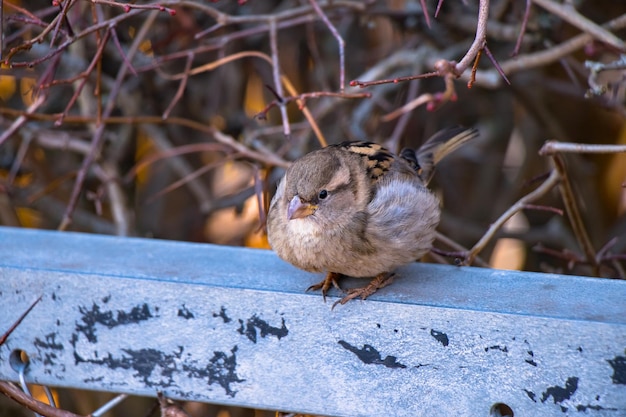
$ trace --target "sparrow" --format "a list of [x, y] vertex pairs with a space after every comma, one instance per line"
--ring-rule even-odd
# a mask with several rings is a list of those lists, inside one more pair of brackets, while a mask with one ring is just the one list
[[321, 290], [324, 300], [331, 285], [342, 291], [338, 281], [343, 276], [372, 278], [367, 286], [348, 290], [345, 296], [337, 302], [343, 304], [356, 297], [365, 298], [392, 282], [395, 269], [419, 259], [431, 249], [440, 216], [440, 204], [438, 199], [427, 187], [438, 161], [478, 135], [477, 130], [457, 127], [443, 130], [435, 134], [417, 150], [403, 149], [397, 156], [377, 143], [359, 141], [343, 142], [310, 152], [292, 163], [281, 180], [270, 204], [267, 220], [267, 231], [269, 243], [280, 258], [305, 271], [327, 273], [325, 279], [306, 290]]

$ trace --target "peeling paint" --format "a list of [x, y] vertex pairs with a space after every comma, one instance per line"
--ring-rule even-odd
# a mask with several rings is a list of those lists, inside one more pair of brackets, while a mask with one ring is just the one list
[[528, 397], [529, 398], [534, 402], [536, 403], [536, 394], [532, 391], [525, 389], [524, 390], [524, 391]]
[[221, 306], [220, 311], [219, 313], [213, 313], [213, 317], [218, 317], [222, 318], [224, 323], [228, 323], [232, 321], [232, 319], [226, 314], [226, 310], [224, 306]]
[[58, 357], [57, 353], [64, 350], [64, 346], [56, 340], [58, 335], [55, 331], [44, 336], [45, 341], [39, 338], [35, 338], [33, 344], [37, 349], [43, 359], [42, 361], [45, 366], [53, 366], [57, 364]]
[[443, 345], [446, 348], [449, 344], [449, 339], [447, 334], [443, 332], [432, 329], [430, 331], [430, 335]]
[[541, 400], [542, 404], [550, 397], [552, 397], [554, 404], [560, 403], [571, 398], [571, 396], [577, 391], [578, 386], [579, 377], [569, 377], [565, 383], [565, 387], [555, 386], [549, 387], [542, 393]]
[[217, 383], [224, 389], [226, 394], [234, 398], [237, 392], [231, 388], [231, 384], [243, 382], [246, 380], [240, 378], [236, 373], [237, 363], [236, 353], [239, 347], [235, 346], [231, 350], [231, 355], [220, 351], [214, 351], [214, 355], [210, 360], [208, 365], [204, 368], [192, 367], [184, 364], [183, 369], [189, 373], [189, 376], [204, 378], [208, 378], [208, 384], [211, 385]]
[[597, 405], [577, 405], [575, 410], [585, 412], [588, 410], [599, 411], [605, 411], [603, 410], [612, 411], [619, 411], [618, 409], [614, 408], [607, 408]]
[[181, 317], [185, 319], [190, 319], [195, 318], [195, 316], [184, 304], [178, 309], [177, 316], [180, 317]]
[[495, 345], [491, 345], [493, 346], [486, 347], [485, 346], [484, 351], [487, 352], [490, 350], [497, 350], [506, 353], [508, 353], [508, 348], [507, 346]]
[[[136, 324], [150, 319], [154, 317], [147, 304], [138, 305], [127, 311], [119, 310], [115, 312], [111, 310], [101, 311], [100, 306], [94, 303], [90, 309], [83, 306], [79, 306], [79, 310], [81, 317], [82, 324], [77, 322], [75, 329], [77, 333], [83, 333], [90, 343], [97, 343], [96, 329], [96, 325], [101, 325], [110, 329], [118, 326], [130, 324]], [[74, 343], [78, 338], [73, 338]]]
[[626, 384], [626, 357], [622, 356], [617, 356], [612, 359], [607, 360], [607, 361], [613, 369], [613, 375], [611, 376], [613, 384]]
[[274, 327], [264, 320], [260, 318], [255, 314], [245, 322], [239, 318], [240, 327], [237, 331], [241, 334], [247, 336], [248, 339], [254, 343], [257, 343], [257, 337], [259, 334], [263, 338], [269, 335], [277, 337], [279, 340], [289, 334], [288, 330], [285, 324], [284, 318], [281, 319], [281, 327]]
[[353, 353], [365, 364], [370, 364], [383, 365], [388, 368], [406, 368], [407, 366], [401, 363], [397, 362], [397, 358], [394, 356], [386, 356], [383, 360], [380, 354], [373, 346], [366, 344], [360, 349], [348, 343], [343, 340], [339, 340], [338, 343], [345, 349]]
[[44, 336], [45, 342], [38, 338], [35, 338], [34, 343], [35, 346], [45, 349], [60, 350], [64, 350], [64, 346], [56, 341], [56, 337], [57, 337], [59, 333], [53, 332]]
[[105, 366], [113, 370], [120, 368], [123, 369], [131, 369], [137, 372], [133, 376], [139, 379], [148, 387], [160, 387], [164, 388], [174, 386], [173, 375], [177, 368], [177, 363], [185, 349], [179, 345], [179, 352], [167, 353], [154, 349], [141, 349], [137, 350], [127, 349], [120, 349], [125, 355], [118, 357], [113, 356], [110, 352], [101, 359], [84, 359], [74, 351], [74, 356], [77, 364], [82, 363], [87, 363]]

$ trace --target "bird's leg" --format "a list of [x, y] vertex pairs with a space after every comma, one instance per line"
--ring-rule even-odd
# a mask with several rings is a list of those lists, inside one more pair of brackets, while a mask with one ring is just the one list
[[325, 303], [326, 300], [326, 294], [332, 285], [333, 286], [340, 291], [342, 291], [338, 283], [338, 279], [343, 275], [339, 274], [340, 273], [329, 272], [323, 281], [317, 284], [312, 285], [308, 287], [306, 291], [313, 290], [321, 290], [323, 297]]
[[394, 278], [395, 274], [391, 273], [381, 273], [374, 278], [368, 285], [364, 287], [351, 289], [347, 291], [347, 295], [333, 305], [333, 309], [337, 304], [344, 304], [353, 299], [359, 297], [363, 300], [374, 293], [378, 290], [392, 283]]

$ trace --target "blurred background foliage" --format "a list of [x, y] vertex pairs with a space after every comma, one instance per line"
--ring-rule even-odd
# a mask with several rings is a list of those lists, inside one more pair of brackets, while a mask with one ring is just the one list
[[[105, 0], [40, 2], [27, 0], [3, 0], [3, 42], [0, 75], [0, 225], [69, 230], [267, 248], [263, 227], [264, 209], [289, 161], [323, 144], [358, 139], [380, 142], [395, 150], [405, 146], [416, 147], [437, 130], [458, 124], [478, 128], [481, 137], [441, 162], [432, 185], [444, 204], [440, 232], [456, 244], [435, 243], [440, 249], [457, 252], [457, 257], [431, 256], [430, 261], [454, 263], [464, 259], [458, 247], [472, 248], [506, 209], [536, 188], [553, 168], [551, 157], [538, 154], [546, 140], [591, 144], [626, 145], [624, 47], [626, 2], [610, 0], [533, 1], [525, 20], [525, 1], [492, 0], [486, 29], [488, 49], [507, 75], [510, 85], [499, 75], [493, 62], [482, 54], [472, 88], [468, 88], [469, 69], [449, 87], [442, 76], [363, 87], [349, 86], [349, 80], [370, 81], [428, 73], [438, 60], [459, 61], [469, 49], [477, 29], [478, 1], [446, 0], [434, 19], [437, 2], [427, 0], [428, 20], [418, 0], [336, 1], [291, 0], [123, 2]], [[564, 156], [566, 173], [587, 234], [601, 265], [591, 266], [565, 212], [562, 196], [556, 188], [509, 219], [480, 250], [478, 264], [502, 268], [622, 277], [626, 246], [626, 156], [622, 153], [572, 153]], [[345, 44], [345, 86], [341, 85], [340, 43], [314, 7], [319, 6]], [[391, 120], [387, 115], [418, 98], [432, 98]], [[255, 415], [250, 411], [212, 409], [206, 415]], [[511, 57], [524, 22], [526, 26], [517, 57]], [[565, 44], [583, 36], [580, 46], [563, 52]], [[586, 61], [606, 66], [594, 73]], [[545, 6], [557, 4], [560, 14]]]

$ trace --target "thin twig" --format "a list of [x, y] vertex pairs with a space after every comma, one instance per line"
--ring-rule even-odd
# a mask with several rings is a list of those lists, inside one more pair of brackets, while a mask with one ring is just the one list
[[[501, 69], [506, 75], [510, 75], [516, 72], [529, 70], [533, 68], [544, 66], [556, 61], [572, 53], [593, 41], [594, 37], [588, 33], [583, 33], [568, 40], [549, 49], [533, 53], [517, 56], [516, 58], [507, 60], [501, 64]], [[501, 82], [501, 78], [497, 70], [485, 70], [483, 71], [478, 71], [476, 75], [476, 81], [479, 85], [493, 88], [499, 86]], [[602, 25], [602, 27], [608, 30], [618, 30], [626, 27], [626, 13]]]
[[32, 140], [32, 136], [30, 132], [26, 132], [22, 135], [23, 137], [15, 156], [9, 172], [7, 183], [13, 185], [16, 178], [19, 172], [20, 168], [30, 146]]
[[[409, 122], [411, 116], [411, 112], [405, 112], [399, 119], [394, 128], [394, 130], [390, 137], [385, 143], [386, 147], [394, 152], [398, 152], [401, 138]], [[413, 80], [409, 85], [407, 96], [407, 101], [412, 102], [416, 97], [419, 90], [420, 83], [419, 80]]]
[[0, 0], [0, 61], [1, 61], [3, 57], [4, 45], [4, 16], [3, 12], [4, 4], [3, 0]]
[[467, 254], [464, 263], [468, 265], [472, 264], [476, 256], [486, 247], [489, 242], [495, 235], [498, 230], [515, 214], [524, 208], [528, 204], [533, 202], [540, 198], [552, 189], [552, 188], [560, 182], [560, 176], [557, 170], [553, 170], [550, 175], [538, 188], [521, 198], [501, 215], [494, 223], [492, 223], [487, 231], [483, 236], [470, 250]]
[[[265, 23], [221, 36], [218, 41], [205, 44], [189, 49], [182, 51], [173, 52], [162, 56], [150, 63], [139, 68], [140, 71], [146, 71], [153, 70], [164, 63], [185, 57], [188, 52], [193, 52], [197, 55], [211, 51], [221, 50], [234, 41], [261, 34], [267, 34], [269, 29], [269, 24]], [[316, 21], [315, 16], [309, 15], [305, 15], [288, 20], [277, 22], [277, 29], [281, 30], [287, 28], [296, 26]], [[199, 3], [192, 3], [196, 5]]]
[[[489, 15], [489, 0], [479, 0], [479, 7], [478, 20], [476, 28], [475, 38], [470, 47], [460, 62], [448, 61], [446, 66], [440, 63], [445, 60], [438, 59], [435, 65], [436, 73], [423, 74], [416, 76], [398, 78], [391, 80], [382, 80], [371, 82], [363, 82], [356, 80], [350, 82], [350, 86], [358, 86], [362, 87], [393, 82], [405, 81], [420, 78], [435, 76], [445, 77], [451, 75], [458, 79], [473, 63], [477, 65], [477, 58], [486, 45], [487, 24]], [[470, 76], [472, 81], [475, 74], [474, 70]]]
[[585, 153], [600, 154], [621, 153], [626, 152], [626, 145], [613, 145], [591, 144], [574, 143], [554, 141], [547, 141], [539, 151], [539, 155], [553, 155], [559, 153]]
[[[231, 136], [217, 130], [211, 126], [189, 119], [178, 117], [171, 117], [164, 121], [160, 116], [132, 116], [130, 117], [103, 117], [101, 121], [104, 125], [113, 124], [140, 124], [145, 123], [158, 125], [169, 124], [184, 126], [204, 133], [212, 137], [217, 141], [226, 145], [241, 154], [243, 157], [248, 158], [274, 166], [286, 168], [291, 164], [272, 152], [261, 152], [250, 149], [236, 140]], [[78, 124], [93, 123], [96, 119], [95, 117], [75, 116], [69, 116], [63, 120], [65, 124]], [[44, 114], [38, 113], [31, 113], [27, 118], [32, 120], [51, 121], [56, 120], [57, 115]], [[26, 116], [24, 111], [0, 107], [0, 113], [17, 117]]]
[[[454, 84], [454, 76], [450, 73], [443, 75], [443, 77], [445, 88], [443, 92], [431, 94], [432, 93], [426, 93], [422, 94], [413, 100], [407, 103], [403, 106], [381, 117], [381, 121], [386, 122], [390, 121], [400, 116], [409, 112], [422, 105], [427, 104], [427, 111], [433, 111], [449, 101], [455, 101], [457, 96]], [[445, 60], [440, 60], [439, 64], [446, 66], [450, 63]]]
[[[154, 124], [145, 123], [141, 125], [142, 130], [146, 132], [151, 141], [158, 150], [157, 157], [162, 156], [167, 157], [166, 161], [173, 172], [180, 178], [188, 177], [194, 170], [193, 166], [185, 159], [178, 156], [190, 151], [194, 150], [197, 152], [204, 148], [204, 150], [214, 150], [216, 146], [221, 146], [228, 149], [222, 145], [210, 143], [195, 144], [195, 148], [191, 145], [175, 148], [167, 136], [165, 131]], [[196, 200], [201, 212], [205, 213], [209, 211], [212, 204], [212, 194], [205, 183], [196, 179], [192, 179], [185, 184], [191, 194]], [[132, 177], [132, 173], [126, 174], [125, 181]], [[150, 163], [153, 159], [149, 157], [143, 161]], [[141, 163], [137, 166], [146, 166]], [[173, 118], [167, 119], [172, 120]]]
[[519, 53], [526, 30], [530, 15], [530, 11], [532, 0], [526, 0], [526, 5], [521, 27], [519, 33], [513, 52], [511, 53], [511, 57], [516, 57]]
[[[508, 85], [512, 85], [501, 67], [494, 56], [493, 55], [487, 45], [485, 44], [484, 50], [486, 54], [492, 63], [494, 67], [498, 72], [500, 75]], [[472, 75], [474, 81], [475, 79], [475, 70]]]
[[185, 70], [183, 72], [186, 76], [183, 77], [175, 94], [174, 97], [164, 112], [162, 116], [165, 120], [168, 118], [172, 110], [178, 102], [182, 96], [185, 90], [186, 85], [189, 78], [189, 72], [190, 72], [194, 57], [194, 53], [190, 52], [187, 59], [185, 66]]
[[27, 122], [28, 116], [32, 114], [44, 103], [46, 98], [44, 94], [38, 94], [33, 103], [28, 107], [24, 113], [19, 116], [16, 120], [14, 120], [10, 127], [5, 130], [0, 136], [0, 146], [8, 139], [21, 127]]
[[[262, 110], [255, 115], [256, 118], [264, 120], [271, 109], [295, 101], [300, 109], [303, 110], [308, 99], [314, 98], [331, 97], [348, 99], [367, 98], [371, 98], [371, 93], [350, 93], [317, 91], [319, 92], [302, 93], [286, 97], [279, 97], [271, 102]], [[282, 76], [283, 84], [285, 84], [285, 77]]]
[[164, 6], [159, 4], [146, 4], [124, 3], [108, 0], [90, 0], [91, 2], [101, 4], [118, 7], [123, 9], [127, 13], [134, 9], [142, 9], [155, 10], [168, 13], [172, 16], [176, 16], [176, 10]]
[[[46, 61], [62, 52], [78, 39], [84, 38], [90, 34], [114, 26], [143, 12], [139, 10], [132, 10], [131, 12], [116, 16], [104, 21], [95, 23], [90, 25], [72, 38], [67, 39], [55, 49], [44, 56], [31, 61], [17, 62], [11, 62], [11, 67], [16, 68], [25, 67], [32, 68]], [[5, 57], [5, 61], [9, 61], [13, 55], [23, 50], [29, 50], [34, 44], [41, 43], [46, 35], [52, 30], [52, 26], [61, 16], [59, 13], [55, 18], [39, 35], [9, 50], [9, 54]]]
[[[467, 88], [470, 89], [472, 88], [475, 81], [476, 74], [478, 67], [480, 59], [482, 56], [482, 51], [484, 50], [479, 50], [477, 54], [476, 55], [474, 62], [471, 69], [470, 78], [467, 84]], [[486, 49], [486, 45], [485, 43], [485, 47]]]
[[[174, 182], [147, 198], [145, 202], [150, 203], [162, 196], [170, 192], [175, 190], [188, 183], [195, 180], [199, 177], [221, 165], [235, 158], [238, 155], [231, 154], [216, 162], [204, 165], [194, 171]], [[210, 203], [202, 207], [202, 212], [206, 213], [211, 212], [212, 204]]]
[[[143, 158], [133, 166], [123, 178], [123, 182], [128, 183], [137, 176], [140, 172], [156, 162], [172, 157], [191, 153], [208, 152], [226, 152], [227, 148], [220, 144], [210, 143], [197, 143], [180, 146], [173, 148], [169, 142], [165, 142], [167, 147], [166, 149]], [[154, 144], [159, 148], [163, 148], [163, 143], [158, 142]], [[153, 129], [150, 133], [156, 133]], [[184, 173], [186, 175], [191, 171]], [[146, 125], [143, 127], [147, 127], [150, 125]]]
[[623, 268], [618, 259], [613, 259], [612, 258], [611, 263], [617, 272], [620, 278], [622, 279], [626, 279], [626, 270]]
[[457, 76], [460, 76], [473, 62], [479, 51], [483, 49], [486, 41], [486, 31], [489, 14], [489, 0], [479, 0], [479, 6], [478, 21], [476, 30], [475, 39], [465, 55], [455, 67], [455, 72]]
[[340, 92], [343, 92], [345, 88], [345, 42], [335, 27], [330, 21], [327, 16], [323, 11], [318, 4], [316, 0], [308, 0], [317, 14], [322, 20], [335, 38], [338, 44], [339, 52], [339, 88]]
[[595, 275], [599, 277], [599, 265], [597, 260], [596, 253], [583, 222], [573, 190], [569, 180], [562, 155], [558, 154], [553, 154], [552, 159], [554, 163], [555, 169], [559, 174], [560, 179], [559, 188], [566, 211], [576, 237], [585, 255], [587, 262], [593, 266]]
[[[272, 65], [272, 71], [275, 91], [281, 99], [284, 95], [281, 79], [278, 53], [277, 34], [276, 19], [270, 19], [269, 23], [270, 45]], [[287, 110], [285, 103], [280, 103], [279, 108], [281, 113], [283, 128], [283, 132], [286, 138], [290, 138], [291, 132]]]
[[422, 8], [423, 15], [424, 15], [427, 26], [430, 30], [431, 27], [431, 23], [430, 18], [425, 0], [420, 0], [420, 4]]
[[[323, 134], [323, 133], [314, 117], [306, 105], [305, 100], [296, 99], [297, 104], [301, 109], [303, 113], [320, 144], [323, 147], [327, 146], [327, 142]], [[298, 97], [297, 91], [293, 85], [287, 77], [284, 74], [282, 77], [282, 82], [289, 93], [294, 97]]]
[[608, 254], [609, 250], [619, 241], [619, 237], [615, 236], [606, 243], [603, 247], [599, 249], [596, 255], [596, 259], [600, 264], [604, 258], [605, 259]]
[[589, 34], [595, 38], [610, 45], [619, 50], [624, 51], [626, 48], [626, 44], [619, 38], [611, 33], [601, 26], [593, 22], [580, 14], [570, 3], [564, 4], [560, 4], [550, 0], [533, 0], [534, 3], [578, 28], [583, 32]]
[[81, 416], [65, 410], [53, 407], [49, 405], [39, 401], [28, 395], [12, 384], [4, 381], [0, 381], [0, 392], [21, 405], [41, 415], [48, 417], [83, 417]]
[[26, 309], [2, 336], [0, 336], [0, 346], [2, 346], [10, 335], [21, 323], [32, 310], [42, 299], [43, 295], [41, 295]]
[[[67, 16], [68, 10], [72, 7], [76, 0], [66, 0], [63, 5], [59, 5], [61, 9], [59, 13], [61, 17], [58, 19], [56, 19], [54, 30], [52, 34], [50, 43], [50, 47], [53, 47], [59, 32], [60, 28], [62, 22], [68, 22]], [[68, 33], [73, 32], [70, 27], [68, 23]]]
[[99, 44], [95, 54], [88, 68], [79, 75], [78, 78], [82, 78], [80, 82], [76, 88], [74, 93], [70, 99], [63, 112], [55, 123], [56, 126], [60, 126], [63, 122], [63, 118], [67, 115], [82, 91], [87, 81], [89, 76], [97, 65], [101, 62], [102, 54], [110, 36], [112, 30], [107, 30], [103, 38]]
[[37, 144], [43, 147], [51, 149], [57, 149], [85, 154], [89, 153], [90, 146], [89, 142], [70, 135], [68, 132], [56, 130], [47, 130], [39, 129], [33, 133]]
[[438, 0], [438, 2], [436, 8], [435, 15], [434, 13], [435, 18], [437, 18], [439, 14], [441, 7], [443, 3], [443, 0]]
[[126, 195], [121, 187], [119, 175], [115, 166], [107, 162], [100, 164], [94, 164], [94, 171], [99, 180], [106, 188], [106, 194], [109, 199], [113, 221], [116, 230], [115, 234], [118, 236], [131, 236], [131, 211], [128, 206]]
[[546, 247], [541, 244], [537, 244], [531, 249], [534, 251], [540, 253], [544, 253], [557, 258], [567, 261], [567, 268], [571, 271], [576, 264], [585, 264], [586, 262], [584, 258], [577, 253], [572, 251], [568, 249], [557, 250]]
[[523, 209], [536, 210], [541, 211], [545, 211], [557, 214], [561, 216], [563, 216], [563, 210], [559, 209], [555, 207], [541, 205], [531, 204], [525, 204], [524, 206], [523, 204]]
[[241, 51], [227, 56], [217, 60], [183, 72], [175, 74], [167, 74], [159, 67], [154, 68], [164, 78], [170, 80], [181, 80], [186, 77], [199, 74], [207, 71], [211, 71], [223, 65], [243, 58], [254, 57], [259, 58], [267, 62], [268, 64], [273, 65], [272, 59], [267, 54], [256, 51]]
[[362, 88], [377, 85], [403, 82], [408, 81], [425, 78], [440, 76], [440, 73], [436, 71], [422, 74], [408, 76], [398, 77], [391, 79], [384, 79], [380, 80], [368, 81], [353, 80], [349, 83], [352, 88], [357, 86]]
[[[432, 248], [440, 252], [445, 256], [449, 255], [460, 258], [465, 258], [469, 250], [447, 236], [439, 232], [436, 232], [436, 240], [451, 248], [455, 251], [454, 254], [450, 252], [445, 252], [439, 249]], [[482, 267], [489, 267], [489, 264], [478, 255], [474, 257], [473, 262], [476, 265]]]
[[115, 29], [116, 28], [110, 28], [111, 32], [113, 41], [124, 63], [133, 75], [137, 76], [137, 72], [132, 64], [128, 59], [127, 55], [122, 46], [119, 40], [119, 38]]
[[[96, 159], [104, 140], [104, 131], [107, 125], [101, 122], [97, 127], [92, 139], [91, 150], [89, 154], [84, 158], [81, 167], [78, 172], [72, 192], [63, 218], [59, 226], [59, 230], [64, 230], [70, 225], [73, 212], [75, 208], [85, 180], [88, 171], [91, 165]], [[128, 69], [127, 65], [122, 65], [118, 72], [106, 106], [103, 111], [102, 118], [109, 116], [115, 107], [116, 100], [120, 91]], [[132, 59], [156, 18], [158, 12], [153, 11], [148, 16], [133, 41], [128, 53], [129, 59]]]
[[[13, 55], [23, 50], [31, 50], [32, 46], [43, 41], [44, 37], [52, 30], [57, 21], [61, 19], [61, 14], [57, 14], [53, 20], [45, 27], [43, 31], [36, 36], [29, 40], [15, 47], [10, 49], [6, 57], [4, 58], [5, 62], [9, 62]], [[15, 67], [15, 62], [11, 64]], [[30, 63], [25, 63], [25, 67]]]

